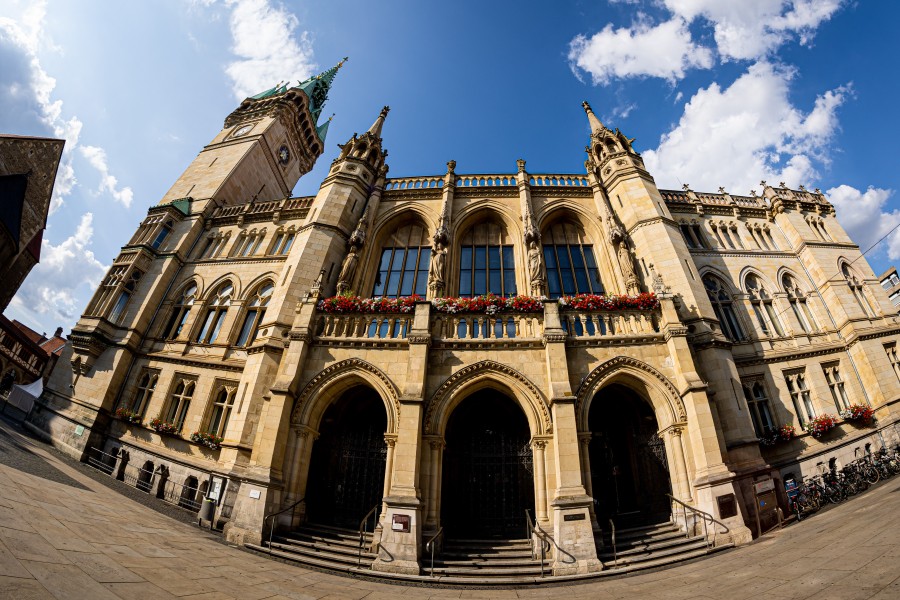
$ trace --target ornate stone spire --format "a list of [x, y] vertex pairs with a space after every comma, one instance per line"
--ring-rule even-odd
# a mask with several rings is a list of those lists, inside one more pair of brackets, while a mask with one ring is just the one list
[[607, 129], [598, 118], [597, 118], [588, 102], [584, 101], [582, 105], [587, 115], [591, 128], [592, 134], [598, 134], [604, 131], [607, 131]]
[[372, 136], [380, 138], [384, 122], [387, 115], [390, 110], [390, 106], [384, 106], [381, 111], [378, 117], [368, 131]]

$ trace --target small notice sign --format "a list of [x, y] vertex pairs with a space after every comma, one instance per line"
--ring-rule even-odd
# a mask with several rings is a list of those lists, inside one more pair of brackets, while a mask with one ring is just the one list
[[398, 532], [410, 532], [410, 516], [401, 514], [394, 514], [392, 521], [392, 530]]
[[578, 513], [574, 514], [564, 514], [564, 521], [580, 521], [585, 520], [585, 513]]

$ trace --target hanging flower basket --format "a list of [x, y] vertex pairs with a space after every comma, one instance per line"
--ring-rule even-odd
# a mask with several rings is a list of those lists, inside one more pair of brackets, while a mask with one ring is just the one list
[[123, 407], [119, 407], [115, 412], [116, 418], [120, 419], [128, 423], [133, 424], [140, 424], [142, 421], [142, 416], [138, 413], [132, 411]]
[[487, 294], [482, 296], [470, 297], [460, 297], [436, 298], [432, 300], [432, 304], [436, 311], [450, 314], [463, 313], [482, 313], [490, 315], [506, 312], [530, 313], [543, 311], [543, 297], [534, 297], [522, 295], [505, 298], [494, 294]]
[[342, 314], [361, 313], [412, 313], [416, 303], [424, 299], [417, 295], [399, 298], [362, 298], [355, 296], [338, 295], [321, 300], [317, 305], [317, 310], [321, 312]]
[[837, 420], [835, 416], [827, 414], [824, 414], [809, 421], [805, 426], [805, 431], [817, 439], [832, 429], [837, 425]]
[[192, 442], [202, 445], [214, 450], [219, 449], [223, 440], [223, 438], [207, 432], [196, 431], [191, 434], [190, 438]]
[[870, 424], [874, 419], [874, 409], [865, 405], [853, 404], [839, 414], [846, 421], [857, 422], [863, 424]]
[[150, 428], [156, 431], [157, 433], [165, 435], [177, 435], [178, 431], [178, 427], [175, 424], [167, 422], [158, 416], [152, 419], [149, 423]]
[[580, 294], [572, 296], [562, 296], [559, 300], [560, 307], [565, 310], [594, 311], [645, 310], [653, 310], [659, 308], [659, 301], [654, 293], [643, 293], [636, 296], [617, 295]]

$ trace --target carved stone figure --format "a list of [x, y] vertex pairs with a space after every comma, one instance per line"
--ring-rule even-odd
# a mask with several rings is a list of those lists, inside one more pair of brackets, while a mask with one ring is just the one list
[[341, 294], [349, 290], [358, 262], [357, 247], [352, 246], [342, 265], [338, 280], [337, 289], [338, 293]]
[[630, 252], [624, 240], [620, 240], [618, 246], [617, 255], [618, 259], [626, 285], [627, 293], [633, 295], [638, 293], [637, 279]]
[[438, 290], [442, 290], [444, 286], [444, 268], [446, 256], [446, 250], [442, 244], [438, 242], [433, 248], [429, 273], [428, 280], [428, 284], [431, 289]]
[[529, 272], [533, 290], [537, 286], [542, 286], [544, 282], [542, 267], [542, 255], [537, 243], [532, 241], [529, 245], [528, 254], [528, 260]]

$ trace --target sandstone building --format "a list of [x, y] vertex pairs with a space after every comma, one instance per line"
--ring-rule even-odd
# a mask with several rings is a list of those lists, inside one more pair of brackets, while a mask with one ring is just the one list
[[[154, 490], [165, 480], [179, 483], [189, 496], [217, 489], [217, 519], [232, 542], [258, 544], [267, 534], [266, 514], [306, 501], [275, 519], [284, 528], [307, 522], [355, 529], [370, 508], [381, 507], [373, 569], [417, 574], [425, 563], [425, 543], [443, 526], [446, 538], [522, 538], [535, 527], [552, 539], [552, 570], [558, 575], [602, 570], [594, 535], [612, 523], [637, 524], [669, 519], [684, 527], [690, 505], [721, 522], [717, 542], [746, 543], [756, 531], [754, 492], [770, 482], [807, 475], [897, 441], [900, 324], [882, 287], [821, 192], [765, 184], [762, 196], [658, 189], [630, 138], [603, 125], [584, 103], [591, 131], [583, 173], [531, 174], [522, 159], [511, 174], [457, 174], [454, 160], [438, 175], [389, 178], [383, 138], [387, 107], [366, 132], [343, 143], [315, 197], [289, 197], [295, 184], [324, 152], [327, 124], [316, 124], [338, 67], [295, 87], [279, 86], [243, 102], [127, 241], [75, 329], [29, 425], [85, 461], [93, 452], [144, 469], [138, 484]], [[873, 407], [877, 421], [867, 424], [838, 417], [835, 429], [815, 438], [802, 428], [818, 416], [846, 411], [853, 404]], [[544, 301], [520, 299], [516, 309], [454, 310], [457, 304], [433, 299], [486, 295], [546, 297]], [[422, 296], [420, 302], [320, 302], [340, 292], [365, 298]], [[783, 425], [794, 425], [795, 437], [777, 441]], [[128, 410], [137, 424], [113, 416], [119, 408]], [[207, 444], [191, 440], [193, 432], [208, 433]]]

